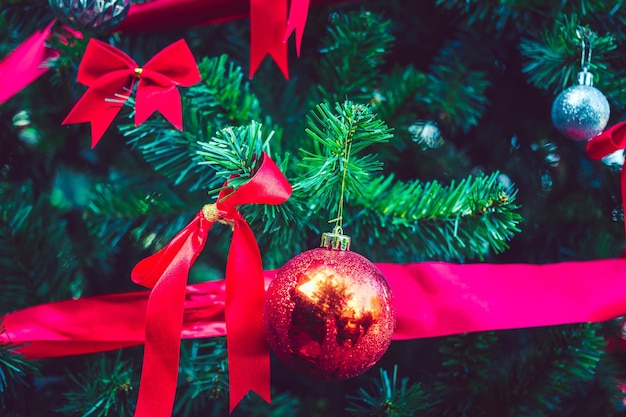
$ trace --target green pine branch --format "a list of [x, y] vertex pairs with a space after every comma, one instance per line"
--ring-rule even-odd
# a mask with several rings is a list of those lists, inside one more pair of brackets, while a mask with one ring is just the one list
[[84, 217], [94, 244], [98, 244], [98, 249], [93, 252], [101, 257], [111, 256], [123, 238], [129, 237], [143, 249], [161, 247], [187, 223], [200, 208], [203, 203], [199, 202], [195, 205], [184, 200], [163, 181], [156, 180], [149, 182], [134, 183], [130, 181], [119, 180], [115, 183], [96, 184], [93, 190], [91, 201], [87, 204]]
[[[582, 324], [578, 325], [475, 333], [451, 336], [442, 341], [439, 348], [442, 359], [442, 368], [435, 387], [441, 401], [437, 414], [443, 416], [458, 416], [461, 412], [470, 415], [488, 415], [549, 417], [557, 415], [565, 415], [570, 403], [580, 397], [594, 381], [598, 364], [605, 351], [606, 340], [597, 332], [598, 325]], [[500, 414], [501, 410], [506, 410], [506, 414]]]
[[372, 112], [369, 106], [346, 101], [342, 104], [336, 103], [333, 113], [329, 105], [322, 103], [307, 117], [308, 125], [306, 132], [314, 141], [311, 149], [302, 149], [303, 157], [300, 165], [304, 169], [294, 187], [294, 191], [302, 191], [308, 199], [316, 202], [317, 210], [322, 209], [327, 213], [337, 214], [337, 207], [343, 203], [342, 198], [348, 203], [352, 197], [361, 195], [372, 174], [381, 169], [383, 165], [372, 155], [358, 155], [367, 147], [376, 143], [383, 143], [392, 137], [390, 129]]
[[426, 108], [434, 120], [445, 122], [449, 129], [453, 132], [459, 129], [465, 133], [471, 128], [477, 126], [481, 117], [487, 108], [488, 102], [486, 95], [486, 91], [490, 84], [485, 73], [473, 70], [457, 59], [451, 59], [452, 54], [442, 51], [429, 70], [428, 81], [424, 92], [415, 100], [421, 105]]
[[[0, 412], [3, 415], [21, 414], [19, 413], [26, 408], [25, 399], [31, 389], [28, 377], [38, 373], [38, 363], [31, 360], [27, 360], [20, 354], [14, 351], [20, 346], [9, 342], [0, 342]], [[0, 334], [4, 333], [5, 329], [0, 320]]]
[[600, 35], [592, 31], [590, 27], [581, 25], [579, 16], [575, 14], [569, 16], [563, 15], [559, 21], [548, 30], [544, 30], [538, 38], [525, 37], [520, 44], [520, 49], [526, 61], [522, 71], [527, 74], [529, 82], [541, 89], [551, 90], [556, 93], [570, 86], [577, 84], [577, 74], [583, 69], [581, 61], [582, 53], [581, 38], [577, 35], [583, 32], [591, 34], [586, 42], [585, 53], [589, 52], [589, 42], [592, 42], [592, 55], [591, 60], [588, 64], [589, 70], [594, 76], [596, 82], [600, 87], [615, 77], [614, 71], [609, 64], [610, 52], [617, 48], [615, 37], [609, 33]]
[[[294, 193], [288, 201], [279, 205], [256, 204], [243, 206], [239, 208], [254, 230], [263, 253], [266, 267], [273, 268], [280, 266], [290, 257], [286, 257], [305, 248], [302, 237], [310, 227], [308, 220], [310, 216], [304, 206], [307, 197], [294, 188]], [[274, 132], [267, 133], [261, 124], [253, 122], [245, 126], [223, 128], [208, 142], [199, 143], [201, 149], [197, 153], [204, 159], [200, 164], [209, 166], [223, 182], [228, 181], [228, 187], [235, 190], [253, 176], [260, 162], [259, 156], [264, 152], [271, 156], [271, 142]], [[288, 154], [275, 159], [280, 170], [286, 175], [291, 171], [290, 166], [291, 159]], [[290, 248], [286, 251], [271, 250], [277, 247]], [[217, 188], [209, 193], [219, 192], [222, 188]]]
[[82, 263], [77, 257], [76, 249], [67, 231], [66, 221], [49, 202], [44, 194], [37, 198], [33, 194], [30, 183], [20, 187], [0, 183], [0, 268], [3, 272], [0, 276], [0, 313], [7, 312], [36, 304], [79, 296], [83, 289]]
[[66, 391], [63, 395], [66, 403], [56, 411], [73, 417], [105, 417], [109, 416], [122, 417], [131, 417], [134, 411], [136, 403], [139, 370], [130, 362], [121, 359], [121, 350], [114, 359], [100, 354], [88, 365], [83, 374], [76, 375], [70, 374], [74, 387], [71, 391]]
[[597, 325], [583, 324], [565, 328], [555, 328], [551, 330], [552, 343], [546, 345], [551, 347], [552, 351], [546, 354], [547, 362], [540, 368], [537, 361], [527, 364], [526, 369], [534, 370], [535, 378], [528, 380], [524, 386], [518, 388], [518, 393], [523, 392], [524, 398], [519, 398], [519, 404], [511, 404], [514, 415], [552, 416], [555, 410], [567, 410], [569, 406], [569, 400], [577, 398], [585, 385], [593, 384], [599, 362], [605, 353], [606, 339], [597, 332]]
[[297, 415], [303, 415], [303, 406], [301, 405], [300, 398], [290, 392], [286, 391], [284, 392], [272, 392], [272, 401], [269, 405], [262, 398], [255, 394], [250, 393], [232, 413], [232, 417], [264, 417], [268, 416], [275, 417], [291, 417]]
[[179, 382], [174, 409], [174, 415], [184, 417], [196, 415], [202, 413], [209, 414], [208, 410], [212, 411], [211, 415], [215, 415], [217, 411], [216, 407], [223, 410], [227, 399], [229, 386], [228, 377], [228, 362], [225, 338], [212, 338], [210, 339], [201, 339], [190, 341], [183, 341], [181, 345], [181, 356]]
[[224, 55], [210, 59], [205, 58], [198, 65], [202, 79], [200, 83], [182, 91], [183, 119], [184, 131], [178, 131], [161, 117], [152, 117], [141, 125], [137, 127], [127, 124], [119, 126], [119, 130], [128, 138], [130, 144], [143, 155], [144, 159], [159, 173], [171, 180], [174, 185], [183, 187], [190, 191], [201, 189], [212, 189], [221, 185], [214, 172], [199, 164], [203, 160], [198, 153], [201, 148], [198, 142], [208, 142], [219, 129], [233, 125], [237, 126], [247, 124], [254, 120], [261, 120], [261, 110], [259, 102], [250, 91], [248, 82], [244, 82], [244, 75], [241, 68], [228, 61], [228, 57]]
[[[269, 152], [269, 143], [275, 132], [264, 133], [263, 125], [253, 121], [248, 126], [226, 127], [217, 131], [215, 136], [209, 142], [199, 142], [200, 149], [196, 152], [202, 159], [198, 165], [207, 165], [214, 169], [216, 175], [224, 182], [228, 179], [228, 187], [234, 191], [253, 176], [257, 169], [264, 151]], [[220, 191], [222, 187], [209, 191], [212, 193]]]
[[[373, 109], [380, 118], [392, 126], [400, 126], [404, 124], [409, 125], [415, 121], [415, 115], [409, 111], [414, 105], [414, 97], [420, 95], [425, 89], [430, 80], [427, 74], [419, 71], [410, 65], [404, 68], [397, 67], [387, 74], [383, 75], [380, 82], [380, 88], [375, 93], [371, 100]], [[407, 117], [411, 120], [397, 120], [398, 117]], [[426, 117], [425, 113], [422, 118]]]
[[[225, 338], [212, 338], [203, 340], [183, 341], [181, 347], [181, 358], [179, 382], [174, 410], [174, 417], [186, 417], [203, 414], [215, 416], [228, 415], [228, 392], [229, 388], [228, 371], [228, 359]], [[286, 417], [296, 415], [299, 408], [299, 400], [288, 393], [279, 393], [273, 392], [271, 405], [267, 403], [255, 394], [250, 393], [242, 400], [232, 414], [233, 417], [243, 416], [250, 417], [259, 416]]]
[[318, 67], [319, 81], [318, 87], [320, 95], [315, 97], [316, 102], [325, 101], [331, 103], [348, 99], [358, 102], [368, 102], [372, 97], [372, 92], [380, 75], [380, 68], [385, 61], [386, 56], [392, 48], [394, 37], [390, 34], [391, 21], [378, 14], [364, 11], [360, 12], [351, 12], [334, 16], [331, 24], [328, 28], [328, 34], [321, 39], [322, 46], [320, 50], [321, 54]]
[[396, 364], [391, 378], [385, 369], [380, 368], [380, 379], [373, 379], [373, 386], [369, 389], [359, 388], [357, 396], [349, 396], [350, 404], [346, 409], [353, 417], [412, 417], [417, 415], [421, 415], [421, 411], [429, 409], [435, 404], [422, 389], [421, 384], [417, 383], [409, 384], [409, 378], [402, 378], [399, 384], [397, 376], [398, 368]]
[[472, 176], [445, 187], [437, 181], [422, 183], [418, 181], [404, 182], [398, 181], [392, 176], [373, 179], [363, 190], [363, 197], [350, 209], [354, 220], [349, 223], [356, 231], [354, 235], [364, 235], [367, 247], [374, 245], [379, 248], [389, 247], [405, 261], [429, 259], [448, 260], [462, 260], [476, 257], [483, 259], [490, 251], [501, 252], [509, 247], [507, 242], [519, 231], [518, 224], [522, 221], [514, 203], [515, 191], [508, 190], [498, 182], [498, 172], [487, 175]]

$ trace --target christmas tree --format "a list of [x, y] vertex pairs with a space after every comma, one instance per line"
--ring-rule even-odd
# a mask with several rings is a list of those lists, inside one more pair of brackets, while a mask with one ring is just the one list
[[[252, 181], [263, 158], [272, 159], [291, 185], [291, 197], [280, 205], [248, 204], [237, 207], [256, 237], [265, 270], [276, 270], [300, 253], [319, 246], [321, 233], [341, 230], [351, 237], [351, 249], [378, 264], [404, 264], [438, 261], [460, 264], [545, 264], [618, 258], [623, 249], [624, 233], [620, 174], [623, 151], [601, 162], [588, 158], [585, 141], [622, 119], [626, 103], [624, 54], [626, 11], [620, 2], [424, 1], [312, 2], [299, 56], [289, 39], [289, 69], [277, 54], [260, 62], [249, 41], [263, 31], [263, 22], [251, 22], [249, 2], [214, 2], [210, 16], [192, 16], [180, 24], [183, 8], [151, 29], [117, 29], [127, 9], [106, 26], [99, 19], [81, 30], [66, 1], [1, 0], [0, 57], [5, 57], [37, 31], [48, 31], [45, 67], [35, 81], [5, 97], [0, 109], [0, 316], [41, 304], [144, 290], [130, 279], [137, 263], [162, 249], [204, 206]], [[252, 391], [234, 408], [233, 416], [626, 416], [622, 386], [626, 374], [621, 317], [605, 321], [463, 333], [393, 341], [381, 359], [359, 377], [323, 382], [293, 370], [272, 355], [270, 405]], [[0, 416], [134, 416], [144, 351], [142, 346], [36, 360], [19, 353], [26, 346], [8, 341], [0, 342]], [[141, 121], [140, 85], [106, 99], [119, 111], [99, 137], [81, 117], [62, 124], [88, 89], [76, 77], [94, 38], [120, 50], [137, 62], [138, 80], [149, 79], [150, 59], [182, 38], [195, 58], [200, 81], [180, 82], [181, 130], [162, 109]], [[173, 416], [229, 415], [228, 355], [225, 337], [182, 339]], [[220, 282], [226, 274], [233, 223], [220, 218], [208, 234], [208, 241], [189, 271], [189, 284]], [[577, 73], [591, 74], [593, 86], [610, 105], [610, 118], [584, 107], [586, 121], [571, 125], [583, 138], [557, 126], [570, 110], [555, 101], [562, 91], [578, 84]], [[9, 90], [16, 81], [6, 75], [26, 71], [3, 61], [0, 90]], [[544, 305], [526, 304], [525, 310], [540, 315]]]

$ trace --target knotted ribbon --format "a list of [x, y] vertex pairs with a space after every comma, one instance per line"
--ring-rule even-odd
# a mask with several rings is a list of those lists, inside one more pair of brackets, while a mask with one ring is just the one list
[[265, 294], [261, 256], [254, 236], [249, 226], [237, 210], [237, 206], [248, 204], [280, 204], [287, 200], [291, 193], [291, 187], [276, 165], [267, 155], [263, 154], [260, 167], [250, 180], [235, 190], [226, 187], [219, 194], [217, 203], [205, 206], [195, 217], [193, 221], [174, 237], [170, 243], [158, 252], [139, 262], [131, 273], [132, 280], [138, 284], [152, 289], [146, 307], [144, 358], [137, 407], [135, 417], [170, 417], [173, 406], [177, 379], [186, 285], [189, 270], [204, 247], [209, 229], [217, 221], [232, 225], [233, 235], [226, 268], [225, 319], [227, 331], [227, 346], [229, 362], [230, 404], [231, 411], [251, 389], [270, 402], [269, 348], [266, 341], [262, 320], [262, 308]]
[[68, 124], [90, 122], [92, 133], [92, 147], [95, 147], [128, 98], [138, 79], [135, 103], [135, 126], [140, 125], [157, 110], [178, 129], [182, 131], [182, 109], [180, 95], [177, 86], [192, 86], [201, 80], [195, 59], [185, 41], [181, 39], [165, 48], [146, 63], [144, 67], [139, 67], [135, 61], [117, 48], [95, 39], [91, 39], [88, 45], [78, 70], [77, 82], [90, 87], [61, 124]]
[[[608, 128], [604, 131], [587, 142], [586, 149], [588, 155], [595, 160], [600, 160], [619, 150], [626, 150], [626, 121], [622, 121]], [[622, 166], [621, 173], [621, 185], [622, 203], [626, 214], [626, 170]], [[626, 257], [626, 248], [622, 254], [622, 257]], [[626, 221], [625, 223], [625, 233], [626, 231]]]

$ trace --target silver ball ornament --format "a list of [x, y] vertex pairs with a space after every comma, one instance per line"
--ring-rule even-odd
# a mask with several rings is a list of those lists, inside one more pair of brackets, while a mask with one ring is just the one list
[[122, 22], [128, 13], [130, 6], [130, 0], [49, 0], [50, 7], [59, 20], [71, 28], [79, 31], [83, 33], [96, 34], [104, 34], [110, 31]]
[[590, 73], [584, 71], [579, 74], [579, 84], [568, 88], [560, 93], [555, 100], [553, 104], [551, 114], [553, 123], [557, 130], [567, 137], [574, 140], [588, 140], [602, 132], [606, 126], [608, 122], [610, 114], [610, 107], [607, 99], [602, 92], [592, 86], [592, 77]]

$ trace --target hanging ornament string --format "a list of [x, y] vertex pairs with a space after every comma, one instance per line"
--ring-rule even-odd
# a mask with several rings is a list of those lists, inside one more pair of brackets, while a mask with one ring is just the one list
[[[587, 73], [590, 67], [592, 52], [593, 45], [592, 40], [593, 33], [589, 29], [585, 27], [578, 27], [576, 33], [577, 37], [581, 40], [581, 70], [586, 73]], [[588, 43], [588, 53], [586, 56], [585, 52], [586, 46]]]
[[335, 223], [333, 230], [333, 234], [343, 234], [343, 213], [345, 194], [346, 180], [352, 145], [352, 131], [349, 131], [343, 146], [342, 154], [339, 160], [341, 167], [341, 182], [340, 193], [337, 208], [337, 216], [333, 219], [329, 220], [329, 223]]
[[594, 75], [589, 71], [591, 62], [592, 48], [594, 34], [589, 28], [579, 27], [576, 32], [576, 36], [581, 40], [581, 70], [578, 74], [578, 84], [570, 87], [561, 92], [554, 101], [551, 112], [552, 121], [556, 129], [565, 136], [573, 140], [587, 140], [599, 134], [607, 125], [610, 114], [610, 107], [608, 101], [602, 92], [593, 86]]

